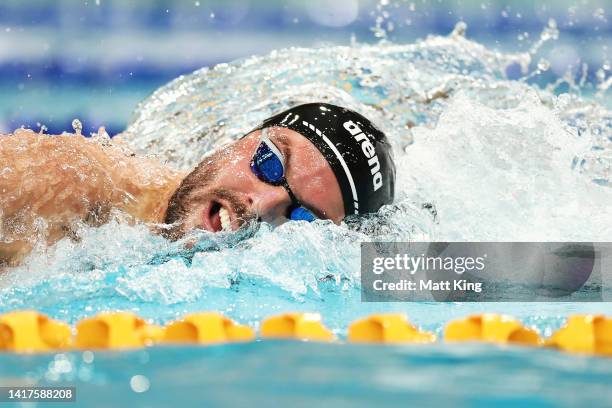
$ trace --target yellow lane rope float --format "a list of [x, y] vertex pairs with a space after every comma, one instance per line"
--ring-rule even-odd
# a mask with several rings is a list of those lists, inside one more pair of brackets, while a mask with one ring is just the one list
[[509, 316], [485, 313], [485, 314], [470, 316], [464, 319], [452, 321], [445, 326], [444, 335], [445, 340], [450, 342], [471, 341], [478, 341], [505, 344], [503, 343], [531, 346], [537, 346], [541, 344], [542, 340], [536, 331], [525, 327], [517, 320]]
[[[132, 312], [118, 312], [102, 313], [79, 321], [73, 329], [65, 323], [54, 320], [34, 311], [16, 311], [0, 315], [0, 351], [23, 353], [78, 349], [131, 349], [159, 344], [219, 344], [231, 342], [247, 342], [256, 340], [257, 336], [253, 328], [235, 322], [219, 313], [213, 312], [192, 313], [163, 327], [150, 324]], [[537, 332], [510, 316], [486, 313], [448, 322], [444, 330], [444, 341], [449, 342], [482, 342], [552, 348], [567, 352], [612, 356], [612, 317], [600, 315], [573, 315], [568, 318], [566, 324], [547, 339], [542, 339]], [[437, 339], [433, 333], [423, 331], [411, 324], [405, 316], [400, 314], [376, 314], [355, 321], [348, 327], [347, 342], [385, 344], [435, 343]], [[320, 314], [295, 312], [270, 317], [261, 321], [259, 339], [292, 339], [304, 341], [331, 342], [338, 341], [336, 335], [323, 325]]]
[[378, 314], [353, 322], [348, 329], [348, 341], [353, 342], [378, 343], [430, 343], [436, 341], [436, 336], [432, 333], [421, 331], [410, 323], [404, 315], [396, 314]]

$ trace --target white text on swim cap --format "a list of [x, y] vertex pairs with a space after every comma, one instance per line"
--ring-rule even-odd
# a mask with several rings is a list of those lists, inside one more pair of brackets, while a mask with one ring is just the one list
[[376, 191], [383, 186], [383, 182], [382, 175], [380, 171], [380, 163], [374, 146], [358, 126], [352, 121], [346, 121], [343, 125], [346, 130], [349, 131], [356, 141], [361, 143], [361, 147], [364, 154], [368, 159], [368, 163], [372, 175], [373, 187], [374, 191]]

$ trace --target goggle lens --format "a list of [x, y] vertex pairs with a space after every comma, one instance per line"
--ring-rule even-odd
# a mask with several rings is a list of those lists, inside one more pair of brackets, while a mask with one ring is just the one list
[[251, 168], [255, 175], [263, 181], [270, 184], [276, 185], [281, 184], [284, 176], [283, 162], [272, 150], [266, 143], [262, 141], [256, 151], [251, 164]]
[[292, 192], [285, 180], [284, 167], [284, 158], [281, 153], [266, 136], [264, 128], [264, 133], [261, 141], [254, 155], [250, 165], [252, 172], [261, 180], [272, 185], [283, 185], [292, 199], [294, 206], [290, 213], [290, 219], [296, 221], [303, 221], [312, 222], [318, 218], [309, 210], [301, 205]]

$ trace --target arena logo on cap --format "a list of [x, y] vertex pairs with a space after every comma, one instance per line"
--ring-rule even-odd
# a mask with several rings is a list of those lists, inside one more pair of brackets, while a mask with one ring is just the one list
[[346, 130], [349, 131], [356, 141], [361, 143], [361, 147], [364, 154], [368, 160], [368, 164], [372, 175], [373, 187], [374, 191], [376, 191], [383, 186], [383, 182], [382, 175], [380, 171], [380, 163], [374, 146], [370, 141], [366, 134], [362, 132], [359, 126], [352, 121], [346, 121], [343, 125]]

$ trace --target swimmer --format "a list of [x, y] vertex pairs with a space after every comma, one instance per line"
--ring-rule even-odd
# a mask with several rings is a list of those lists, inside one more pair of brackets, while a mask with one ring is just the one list
[[238, 140], [213, 152], [188, 174], [176, 171], [150, 158], [137, 157], [117, 138], [107, 143], [68, 134], [56, 136], [41, 135], [28, 130], [18, 130], [12, 135], [0, 136], [0, 266], [17, 265], [42, 238], [50, 245], [67, 236], [78, 240], [75, 226], [79, 223], [96, 226], [106, 223], [118, 213], [129, 222], [167, 224], [164, 234], [171, 239], [178, 239], [194, 228], [214, 232], [236, 230], [249, 221], [264, 221], [275, 225], [288, 220], [311, 221], [322, 218], [338, 223], [348, 215], [376, 212], [380, 207], [394, 200], [395, 168], [391, 146], [385, 135], [367, 119], [356, 112], [330, 104], [312, 103], [298, 106], [273, 116]]

